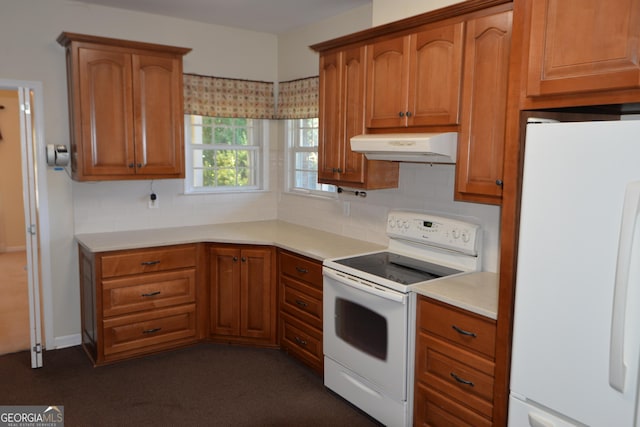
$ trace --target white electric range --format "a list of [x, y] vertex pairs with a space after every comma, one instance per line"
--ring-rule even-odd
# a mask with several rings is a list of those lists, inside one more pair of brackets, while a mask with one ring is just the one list
[[481, 270], [481, 228], [474, 223], [420, 212], [392, 211], [388, 216], [386, 230], [390, 240], [387, 250], [346, 257], [326, 260], [323, 267], [324, 285], [323, 298], [325, 373], [325, 385], [385, 425], [396, 426], [411, 425], [412, 414], [416, 297], [411, 291], [412, 286]]

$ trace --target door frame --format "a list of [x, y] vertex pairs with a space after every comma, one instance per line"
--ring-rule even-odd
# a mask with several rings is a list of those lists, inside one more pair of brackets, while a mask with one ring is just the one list
[[[28, 274], [31, 352], [31, 363], [33, 368], [42, 366], [42, 355], [43, 347], [54, 349], [51, 270], [49, 217], [46, 175], [47, 168], [45, 150], [43, 87], [42, 82], [0, 79], [0, 90], [18, 91], [20, 106], [21, 152], [23, 192], [25, 222], [27, 238], [27, 270]], [[32, 236], [28, 231], [30, 224], [35, 224], [35, 235], [37, 247], [33, 249]], [[42, 327], [44, 327], [45, 343], [42, 346]], [[44, 318], [42, 323], [41, 312]], [[26, 133], [31, 128], [31, 133]]]

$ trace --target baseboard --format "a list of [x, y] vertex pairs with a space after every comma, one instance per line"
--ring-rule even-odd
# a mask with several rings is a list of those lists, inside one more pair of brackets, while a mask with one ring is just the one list
[[60, 349], [75, 346], [81, 345], [82, 341], [81, 340], [81, 334], [70, 335], [57, 337], [54, 338], [54, 349]]

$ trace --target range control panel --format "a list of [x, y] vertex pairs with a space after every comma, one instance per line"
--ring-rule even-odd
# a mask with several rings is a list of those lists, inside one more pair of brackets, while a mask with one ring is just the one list
[[388, 216], [387, 225], [387, 235], [391, 238], [402, 239], [456, 251], [475, 256], [478, 252], [478, 246], [480, 238], [480, 229], [479, 225], [450, 218], [409, 211], [391, 211]]

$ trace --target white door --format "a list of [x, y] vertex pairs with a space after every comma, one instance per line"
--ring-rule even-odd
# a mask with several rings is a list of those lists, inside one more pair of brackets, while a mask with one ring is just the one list
[[22, 172], [24, 209], [25, 215], [27, 264], [29, 299], [31, 364], [33, 368], [42, 367], [42, 350], [41, 311], [40, 301], [39, 246], [38, 219], [36, 171], [35, 167], [36, 163], [35, 156], [34, 139], [35, 125], [32, 105], [34, 105], [32, 91], [28, 88], [22, 87], [18, 89], [20, 108], [20, 123], [22, 146]]
[[[44, 347], [55, 348], [52, 330], [52, 307], [48, 215], [48, 197], [46, 181], [46, 167], [43, 119], [43, 87], [41, 82], [0, 79], [0, 89], [18, 92], [20, 108], [19, 116], [21, 147], [21, 164], [22, 176], [15, 179], [22, 179], [25, 222], [29, 311], [29, 321], [31, 356], [31, 364], [33, 368], [41, 367], [43, 363], [42, 352]], [[46, 338], [46, 347], [42, 339], [43, 327]], [[40, 304], [42, 296], [44, 304]]]
[[[601, 426], [631, 427], [634, 423], [640, 346], [640, 273], [640, 225], [638, 221], [638, 200], [632, 200], [634, 183], [640, 183], [640, 121], [623, 121], [528, 125], [527, 131], [516, 289], [511, 387], [511, 396], [539, 408], [548, 408], [571, 423]], [[635, 225], [624, 231], [623, 206], [631, 206], [628, 224]], [[530, 425], [531, 420], [524, 417], [516, 422], [512, 417], [512, 426]], [[624, 287], [616, 289], [616, 277], [625, 276]], [[630, 269], [624, 275], [618, 265], [620, 258]], [[618, 305], [614, 306], [615, 295], [625, 294]], [[632, 242], [627, 250], [620, 250], [624, 241]], [[618, 374], [625, 376], [620, 383]]]

